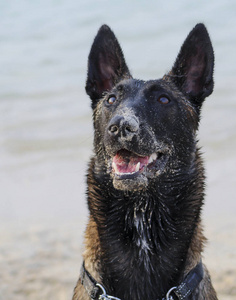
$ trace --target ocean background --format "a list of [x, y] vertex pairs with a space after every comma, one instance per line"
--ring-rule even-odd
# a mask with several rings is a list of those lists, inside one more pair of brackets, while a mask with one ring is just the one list
[[[84, 90], [87, 68], [87, 57], [95, 35], [102, 24], [108, 24], [114, 31], [123, 49], [126, 61], [134, 77], [142, 79], [154, 79], [162, 77], [172, 66], [183, 42], [190, 31], [197, 23], [203, 22], [209, 31], [215, 52], [215, 91], [204, 103], [199, 134], [199, 138], [207, 171], [206, 203], [203, 212], [203, 222], [211, 238], [214, 260], [227, 256], [229, 269], [236, 256], [232, 239], [235, 240], [235, 225], [236, 201], [235, 197], [236, 175], [236, 2], [219, 0], [213, 1], [194, 1], [182, 0], [156, 1], [60, 0], [14, 0], [0, 1], [0, 271], [0, 299], [67, 299], [71, 297], [73, 287], [78, 277], [81, 259], [82, 236], [86, 225], [87, 216], [85, 175], [89, 158], [92, 154], [93, 133], [92, 128], [92, 112], [90, 108], [90, 101]], [[224, 247], [220, 247], [220, 239], [213, 239], [220, 232], [230, 240]], [[211, 266], [214, 272], [214, 261]], [[16, 282], [13, 288], [12, 281]]]

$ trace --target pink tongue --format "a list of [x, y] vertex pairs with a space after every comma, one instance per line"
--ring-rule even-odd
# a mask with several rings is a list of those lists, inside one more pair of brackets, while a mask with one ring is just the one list
[[119, 173], [131, 173], [135, 172], [136, 165], [140, 162], [140, 165], [139, 170], [140, 170], [145, 166], [148, 164], [149, 156], [143, 157], [136, 155], [133, 153], [126, 150], [121, 150], [117, 152], [113, 159], [113, 163], [116, 165], [116, 169], [117, 169]]

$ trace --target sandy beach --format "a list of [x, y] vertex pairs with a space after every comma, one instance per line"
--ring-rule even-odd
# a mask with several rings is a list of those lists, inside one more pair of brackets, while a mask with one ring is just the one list
[[[83, 162], [70, 152], [70, 159], [60, 153], [41, 162], [12, 167], [0, 173], [1, 190], [4, 196], [0, 225], [0, 300], [67, 300], [72, 298], [73, 289], [78, 278], [82, 259], [83, 235], [86, 225], [88, 213], [86, 207], [85, 184], [86, 162], [89, 158], [89, 151], [82, 155]], [[206, 201], [202, 215], [205, 233], [208, 240], [203, 257], [203, 261], [207, 266], [211, 274], [214, 286], [221, 300], [236, 300], [236, 225], [234, 195], [234, 158], [230, 159], [229, 163], [225, 160], [216, 160], [210, 152], [206, 157], [207, 179]]]
[[[7, 300], [62, 300], [71, 299], [74, 286], [78, 277], [81, 263], [82, 241], [82, 234], [86, 220], [80, 221], [75, 221], [64, 224], [58, 224], [58, 226], [47, 224], [40, 224], [29, 227], [27, 230], [18, 226], [10, 226], [8, 229], [1, 227], [0, 234], [1, 243], [0, 258], [0, 299]], [[236, 221], [232, 219], [230, 220], [215, 220], [209, 221], [205, 232], [209, 240], [206, 249], [204, 256], [204, 263], [206, 263], [210, 271], [214, 285], [218, 293], [219, 299], [226, 300], [232, 300], [236, 299], [236, 256], [235, 252], [236, 242], [235, 237]]]

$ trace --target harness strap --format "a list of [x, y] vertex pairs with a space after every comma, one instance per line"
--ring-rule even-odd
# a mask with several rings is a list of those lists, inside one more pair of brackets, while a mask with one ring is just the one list
[[182, 300], [187, 299], [190, 294], [195, 290], [203, 278], [204, 274], [203, 266], [201, 260], [187, 275], [183, 281], [174, 291], [175, 294], [177, 295], [178, 299]]
[[81, 283], [85, 288], [90, 297], [90, 298], [95, 300], [99, 298], [99, 293], [100, 289], [98, 285], [97, 287], [97, 281], [92, 277], [90, 273], [86, 270], [84, 260], [83, 263], [81, 267], [80, 274]]
[[[167, 292], [166, 297], [161, 300], [173, 300], [177, 298], [179, 300], [187, 300], [188, 298], [197, 287], [203, 278], [204, 274], [203, 266], [201, 260], [186, 276], [181, 284], [175, 287], [173, 287]], [[80, 277], [82, 285], [84, 286], [88, 294], [92, 300], [121, 300], [118, 298], [113, 296], [107, 295], [105, 290], [103, 286], [96, 281], [87, 270], [85, 266], [84, 262], [83, 262], [80, 273]]]

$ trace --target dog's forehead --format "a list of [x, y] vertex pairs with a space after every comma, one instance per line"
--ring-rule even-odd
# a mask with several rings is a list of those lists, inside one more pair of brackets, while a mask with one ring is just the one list
[[121, 81], [116, 85], [115, 89], [119, 91], [122, 91], [131, 93], [134, 95], [138, 94], [136, 93], [141, 93], [145, 94], [149, 92], [155, 91], [159, 91], [162, 92], [166, 91], [166, 89], [163, 79], [151, 80], [146, 81], [137, 79], [126, 79]]

